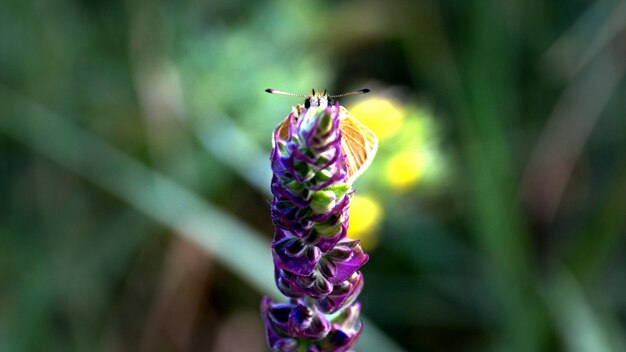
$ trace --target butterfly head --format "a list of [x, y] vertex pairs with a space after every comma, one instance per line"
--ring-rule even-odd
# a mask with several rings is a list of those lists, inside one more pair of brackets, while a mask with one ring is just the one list
[[346, 96], [366, 93], [370, 91], [369, 89], [363, 89], [347, 93], [336, 95], [328, 95], [325, 89], [321, 92], [316, 92], [313, 88], [310, 95], [306, 95], [296, 94], [285, 92], [280, 91], [273, 89], [269, 88], [264, 91], [272, 94], [289, 95], [287, 96], [305, 97], [304, 106], [307, 110], [308, 108], [313, 107], [325, 108], [329, 106], [335, 104], [335, 98]]
[[304, 104], [305, 108], [316, 107], [325, 108], [329, 105], [331, 105], [335, 102], [330, 99], [325, 90], [321, 92], [317, 92], [312, 88], [312, 94], [306, 97]]

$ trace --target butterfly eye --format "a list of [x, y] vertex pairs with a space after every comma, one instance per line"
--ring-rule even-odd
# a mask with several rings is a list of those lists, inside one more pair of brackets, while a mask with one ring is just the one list
[[306, 109], [310, 108], [311, 102], [310, 98], [307, 98], [304, 103], [305, 108], [308, 108]]

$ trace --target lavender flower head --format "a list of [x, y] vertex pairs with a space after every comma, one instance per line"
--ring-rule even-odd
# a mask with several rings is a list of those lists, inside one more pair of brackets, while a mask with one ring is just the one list
[[354, 346], [362, 330], [362, 325], [359, 319], [360, 304], [355, 301], [363, 286], [363, 276], [359, 270], [368, 260], [367, 254], [363, 253], [358, 240], [351, 240], [346, 237], [348, 225], [348, 206], [353, 192], [348, 175], [348, 166], [342, 148], [341, 118], [346, 111], [339, 104], [331, 105], [326, 104], [326, 96], [314, 95], [308, 99], [316, 99], [317, 103], [305, 108], [299, 104], [284, 122], [275, 130], [271, 158], [273, 177], [271, 186], [274, 197], [272, 205], [272, 217], [275, 228], [272, 251], [275, 268], [275, 279], [278, 289], [289, 298], [288, 303], [274, 303], [269, 297], [264, 297], [261, 303], [261, 312], [265, 321], [268, 345], [272, 351], [305, 351], [312, 352], [333, 351], [337, 352], [348, 351]]

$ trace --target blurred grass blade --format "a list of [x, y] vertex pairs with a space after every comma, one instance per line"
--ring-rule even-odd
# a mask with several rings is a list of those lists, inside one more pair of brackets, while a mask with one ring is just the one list
[[579, 284], [572, 275], [563, 268], [551, 278], [549, 287], [545, 290], [547, 305], [554, 318], [556, 327], [561, 336], [567, 351], [576, 352], [611, 352], [624, 351], [613, 344], [620, 343], [616, 340], [611, 340], [609, 334], [612, 329], [607, 329], [606, 322], [601, 320], [588, 301]]
[[626, 2], [618, 0], [604, 0], [592, 3], [563, 35], [551, 45], [544, 55], [542, 62], [550, 72], [556, 72], [564, 75], [566, 79], [571, 79], [578, 73], [621, 31], [626, 21]]
[[[542, 221], [548, 223], [553, 220], [560, 205], [567, 186], [580, 156], [593, 130], [626, 74], [626, 53], [620, 49], [623, 45], [622, 35], [615, 35], [594, 57], [580, 72], [571, 79], [558, 100], [533, 150], [522, 180], [522, 193], [536, 208], [537, 216], [540, 216]], [[626, 33], [626, 27], [622, 25], [621, 34]]]
[[541, 351], [544, 342], [540, 332], [544, 325], [538, 299], [533, 289], [534, 283], [532, 256], [529, 240], [515, 195], [515, 169], [513, 165], [511, 139], [515, 116], [510, 111], [516, 111], [519, 101], [515, 93], [517, 82], [513, 77], [515, 57], [519, 50], [519, 43], [509, 39], [515, 35], [517, 19], [505, 15], [519, 12], [510, 7], [514, 3], [500, 3], [494, 7], [487, 1], [472, 2], [472, 23], [466, 63], [460, 65], [467, 101], [467, 112], [459, 109], [457, 119], [465, 139], [463, 148], [467, 165], [467, 181], [472, 197], [469, 201], [469, 207], [473, 212], [472, 221], [477, 242], [488, 259], [488, 274], [492, 277], [498, 296], [496, 301], [502, 306], [502, 334], [494, 343], [504, 351]]
[[577, 241], [573, 244], [567, 261], [574, 275], [582, 282], [596, 277], [603, 264], [619, 246], [619, 241], [623, 239], [623, 235], [626, 222], [624, 215], [624, 209], [626, 209], [626, 165], [621, 165], [620, 169], [616, 170], [612, 178], [608, 183], [602, 203], [593, 212], [587, 226], [583, 228]]
[[[0, 122], [0, 132], [12, 137], [45, 156], [110, 192], [141, 212], [187, 237], [214, 256], [224, 265], [260, 292], [278, 298], [282, 297], [274, 286], [273, 274], [274, 270], [269, 248], [269, 242], [259, 233], [182, 186], [159, 173], [153, 171], [109, 144], [96, 135], [80, 128], [40, 106], [0, 86], [0, 103], [5, 112]], [[375, 326], [364, 318], [366, 328], [359, 344], [361, 352], [380, 351], [398, 352], [403, 351]]]
[[271, 181], [271, 170], [269, 166], [269, 149], [266, 153], [257, 145], [227, 116], [223, 113], [213, 110], [214, 115], [210, 122], [206, 121], [194, 125], [194, 130], [197, 137], [205, 148], [213, 155], [221, 161], [233, 168], [244, 179], [262, 193], [271, 196], [270, 190], [268, 186]]

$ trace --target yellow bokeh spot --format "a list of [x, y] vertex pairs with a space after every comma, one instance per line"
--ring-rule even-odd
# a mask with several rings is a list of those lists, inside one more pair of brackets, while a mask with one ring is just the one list
[[374, 97], [362, 101], [356, 104], [349, 109], [350, 113], [374, 132], [380, 140], [392, 136], [400, 130], [405, 116], [405, 111], [401, 108], [399, 103], [389, 99]]
[[388, 160], [385, 172], [387, 180], [391, 187], [397, 190], [405, 190], [416, 184], [420, 179], [424, 172], [425, 160], [423, 153], [416, 151], [408, 151], [395, 154]]
[[374, 248], [378, 242], [378, 227], [383, 216], [383, 208], [377, 200], [366, 196], [360, 196], [354, 195], [350, 202], [349, 212], [350, 216], [348, 232], [348, 236], [352, 239], [357, 239], [361, 241], [361, 245], [365, 250]]

